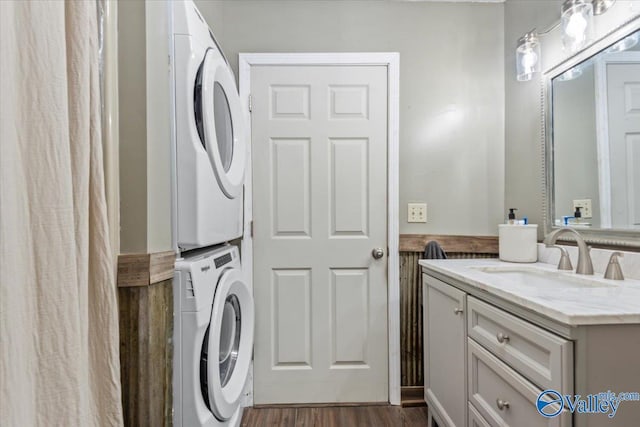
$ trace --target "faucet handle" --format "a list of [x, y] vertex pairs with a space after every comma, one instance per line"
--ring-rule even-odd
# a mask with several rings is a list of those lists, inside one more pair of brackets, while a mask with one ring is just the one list
[[619, 252], [612, 252], [611, 256], [604, 275], [604, 279], [620, 280], [624, 280], [624, 278], [621, 267], [619, 263], [618, 257], [624, 257], [623, 253]]
[[564, 248], [560, 246], [556, 245], [551, 245], [547, 247], [554, 248], [558, 248], [561, 252], [561, 256], [558, 265], [558, 270], [573, 270], [573, 267], [567, 250]]

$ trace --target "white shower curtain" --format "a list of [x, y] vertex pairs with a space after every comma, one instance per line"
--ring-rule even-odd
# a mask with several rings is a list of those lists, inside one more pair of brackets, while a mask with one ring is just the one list
[[117, 306], [113, 258], [108, 230], [101, 137], [97, 15], [95, 1], [1, 1], [0, 6], [0, 409], [0, 427], [45, 426], [103, 426], [122, 425], [122, 410], [120, 389]]

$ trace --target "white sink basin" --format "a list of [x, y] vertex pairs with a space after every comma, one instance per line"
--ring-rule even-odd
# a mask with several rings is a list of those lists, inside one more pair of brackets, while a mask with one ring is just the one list
[[592, 288], [611, 287], [615, 287], [615, 285], [603, 282], [602, 279], [597, 279], [592, 276], [582, 275], [577, 275], [573, 272], [554, 270], [548, 270], [531, 266], [515, 266], [475, 266], [470, 268], [508, 280], [513, 281], [514, 283], [531, 285], [540, 288], [583, 288], [588, 287]]

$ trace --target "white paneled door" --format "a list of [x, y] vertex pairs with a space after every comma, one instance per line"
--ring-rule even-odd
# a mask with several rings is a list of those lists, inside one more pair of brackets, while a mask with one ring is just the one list
[[288, 65], [284, 66], [253, 66], [251, 70], [254, 249], [254, 292], [256, 304], [256, 328], [254, 374], [254, 402], [258, 404], [330, 402], [388, 402], [387, 269], [387, 139], [388, 79], [386, 66], [334, 66]]
[[640, 228], [640, 62], [633, 63], [607, 64], [608, 89], [609, 139], [611, 182], [611, 202], [612, 224], [613, 228]]

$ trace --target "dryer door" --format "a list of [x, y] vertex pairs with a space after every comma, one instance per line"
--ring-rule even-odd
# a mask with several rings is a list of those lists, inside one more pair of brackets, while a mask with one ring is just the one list
[[246, 163], [247, 137], [242, 109], [234, 77], [223, 57], [217, 50], [210, 48], [206, 52], [196, 84], [196, 115], [201, 115], [196, 120], [201, 129], [200, 136], [203, 140], [203, 144], [208, 154], [219, 185], [227, 197], [234, 198], [241, 196]]
[[207, 362], [201, 365], [201, 378], [204, 396], [210, 409], [217, 418], [222, 421], [229, 419], [236, 411], [247, 377], [253, 350], [254, 326], [254, 305], [250, 290], [244, 282], [241, 272], [237, 269], [228, 269], [221, 276], [215, 293], [207, 340], [205, 344], [207, 351], [203, 358]]

